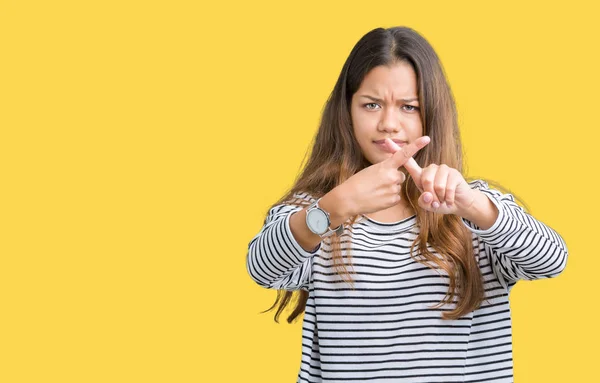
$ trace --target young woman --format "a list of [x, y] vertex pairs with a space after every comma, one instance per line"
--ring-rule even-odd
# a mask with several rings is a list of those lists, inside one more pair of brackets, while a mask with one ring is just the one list
[[399, 382], [513, 382], [513, 372], [509, 292], [518, 280], [556, 277], [564, 270], [567, 258], [566, 242], [553, 230], [516, 205], [513, 195], [490, 188], [488, 182], [480, 179], [466, 181], [462, 174], [463, 164], [462, 151], [454, 99], [435, 51], [423, 37], [410, 28], [374, 29], [361, 38], [348, 57], [325, 108], [309, 159], [292, 189], [269, 209], [262, 229], [249, 243], [246, 268], [255, 282], [266, 288], [278, 290], [276, 320], [288, 304], [294, 308], [287, 321], [291, 322], [304, 311], [301, 364], [297, 382], [350, 381]]

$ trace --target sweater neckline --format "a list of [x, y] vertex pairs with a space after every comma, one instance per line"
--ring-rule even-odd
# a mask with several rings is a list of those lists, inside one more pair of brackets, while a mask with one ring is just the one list
[[410, 228], [416, 225], [417, 219], [416, 220], [416, 214], [395, 222], [381, 222], [368, 217], [365, 215], [361, 215], [362, 220], [369, 226], [378, 229], [388, 231], [396, 231]]

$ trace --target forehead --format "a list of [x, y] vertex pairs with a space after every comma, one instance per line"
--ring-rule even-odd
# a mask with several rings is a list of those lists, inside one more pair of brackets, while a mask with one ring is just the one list
[[372, 68], [364, 78], [358, 91], [356, 92], [366, 93], [378, 97], [392, 97], [396, 98], [405, 97], [417, 97], [417, 86], [416, 75], [411, 65], [407, 63], [403, 62], [387, 66], [382, 65]]

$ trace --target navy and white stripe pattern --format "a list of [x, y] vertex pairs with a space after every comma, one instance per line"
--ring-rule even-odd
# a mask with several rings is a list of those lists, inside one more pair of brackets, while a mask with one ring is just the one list
[[[252, 279], [264, 288], [289, 290], [306, 289], [309, 293], [302, 329], [302, 353], [298, 382], [343, 382], [358, 381], [393, 382], [513, 382], [513, 370], [509, 292], [519, 279], [530, 280], [557, 276], [565, 268], [567, 257], [566, 244], [556, 232], [528, 214], [514, 202], [514, 197], [489, 188], [484, 180], [476, 180], [468, 184], [487, 195], [499, 210], [498, 219], [490, 229], [482, 230], [467, 220], [462, 221], [473, 233], [474, 255], [478, 261], [483, 275], [486, 298], [480, 308], [456, 320], [443, 320], [440, 314], [453, 308], [455, 304], [431, 308], [442, 300], [448, 290], [448, 276], [440, 269], [434, 269], [413, 260], [409, 253], [410, 245], [419, 233], [415, 215], [395, 223], [383, 223], [364, 217], [353, 225], [352, 234], [347, 227], [341, 238], [342, 246], [350, 240], [352, 261], [354, 288], [342, 279], [333, 268], [332, 251], [328, 240], [323, 241], [311, 253], [303, 250], [292, 235], [289, 224], [290, 215], [303, 207], [280, 204], [271, 209], [262, 229], [250, 242], [247, 258], [247, 269]], [[297, 197], [313, 200], [310, 195], [302, 194]]]

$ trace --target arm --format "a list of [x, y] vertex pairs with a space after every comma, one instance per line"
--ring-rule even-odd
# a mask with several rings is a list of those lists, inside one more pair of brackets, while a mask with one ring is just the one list
[[[479, 197], [477, 197], [469, 214], [463, 215], [463, 223], [483, 241], [486, 251], [489, 255], [496, 273], [502, 284], [506, 287], [506, 280], [515, 281], [520, 279], [529, 280], [554, 277], [560, 274], [565, 268], [568, 255], [566, 244], [560, 235], [552, 229], [524, 211], [521, 207], [514, 202], [514, 197], [510, 194], [504, 194], [499, 191], [489, 188], [487, 182], [480, 180], [469, 182], [470, 187], [478, 191]], [[480, 197], [485, 195], [486, 199]]]
[[[252, 279], [258, 284], [266, 288], [275, 289], [296, 290], [301, 288], [308, 283], [312, 264], [312, 258], [319, 250], [321, 246], [321, 237], [311, 232], [305, 223], [306, 207], [284, 204], [280, 204], [270, 209], [262, 229], [249, 243], [247, 257], [247, 270]], [[337, 190], [333, 189], [322, 198], [320, 205], [331, 214], [332, 227], [336, 227], [345, 220], [343, 215], [338, 213], [334, 206], [341, 206], [337, 201], [338, 196]], [[310, 201], [310, 196], [297, 194]]]

